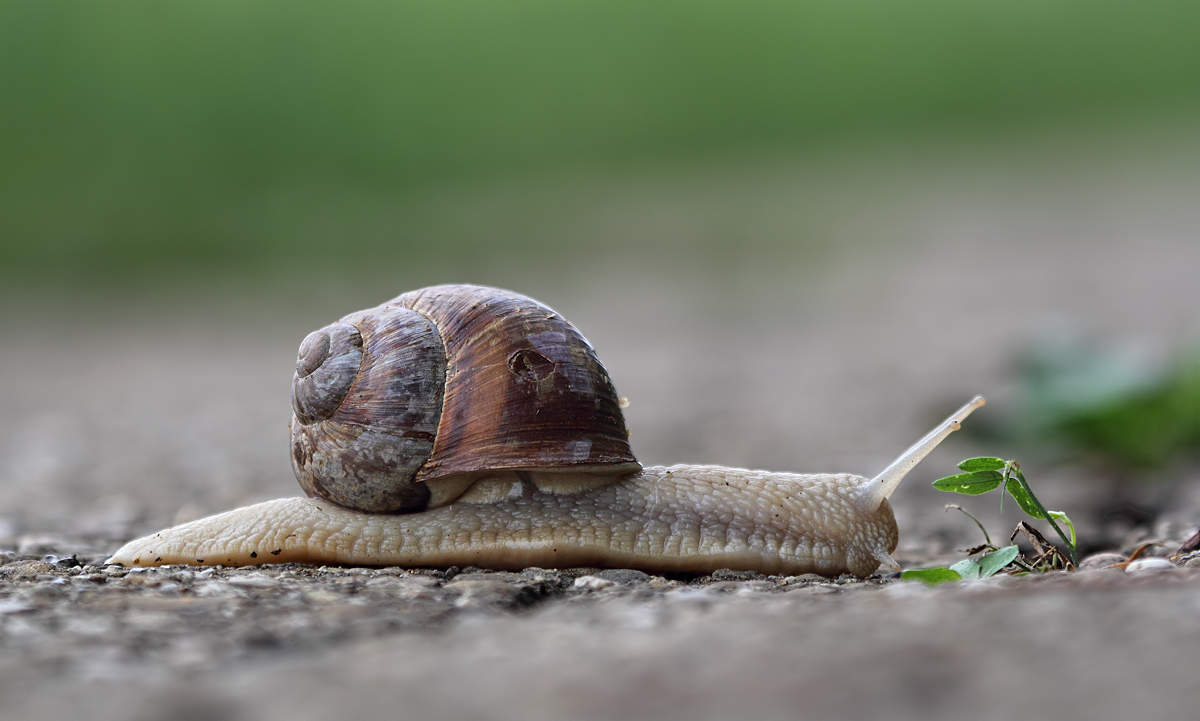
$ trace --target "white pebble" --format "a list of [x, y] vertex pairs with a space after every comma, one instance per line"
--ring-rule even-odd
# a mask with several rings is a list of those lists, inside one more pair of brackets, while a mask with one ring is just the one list
[[573, 584], [574, 588], [589, 589], [600, 589], [610, 587], [616, 585], [613, 581], [606, 580], [595, 576], [588, 575], [576, 578]]
[[1126, 566], [1126, 573], [1132, 573], [1150, 571], [1175, 570], [1177, 567], [1170, 561], [1164, 558], [1151, 557], [1134, 560]]
[[275, 588], [281, 585], [277, 580], [269, 577], [261, 576], [236, 576], [228, 579], [227, 582], [231, 586], [253, 588]]

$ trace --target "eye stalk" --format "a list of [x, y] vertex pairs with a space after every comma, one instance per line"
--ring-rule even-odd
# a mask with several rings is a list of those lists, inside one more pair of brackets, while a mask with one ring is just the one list
[[906, 475], [947, 437], [961, 428], [961, 423], [975, 410], [985, 405], [986, 401], [982, 396], [976, 396], [915, 444], [908, 449], [881, 473], [863, 486], [858, 499], [858, 503], [862, 510], [870, 512], [878, 508], [882, 502], [892, 494]]
[[336, 412], [349, 391], [361, 367], [363, 339], [356, 327], [345, 323], [336, 323], [309, 334], [299, 348], [293, 384], [292, 404], [296, 417], [302, 424], [308, 424], [331, 417]]

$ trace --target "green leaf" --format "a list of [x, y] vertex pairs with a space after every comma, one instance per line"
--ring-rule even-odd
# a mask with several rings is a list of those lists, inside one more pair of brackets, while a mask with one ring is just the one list
[[1071, 543], [1072, 547], [1076, 545], [1076, 533], [1075, 528], [1072, 522], [1066, 514], [1062, 512], [1052, 511], [1048, 511], [1048, 513], [1054, 520], [1067, 526], [1069, 530]]
[[1015, 478], [1010, 478], [1005, 485], [1007, 492], [1018, 504], [1025, 513], [1036, 519], [1043, 519], [1044, 517], [1041, 512], [1020, 483]]
[[1019, 553], [1017, 545], [1012, 545], [987, 554], [979, 559], [980, 573], [980, 577], [985, 578], [990, 577], [1008, 565], [1016, 558]]
[[997, 471], [978, 471], [943, 478], [934, 482], [933, 486], [940, 491], [953, 492], [968, 495], [979, 495], [990, 491], [999, 486], [1004, 477]]
[[959, 469], [967, 472], [986, 471], [990, 470], [997, 471], [1001, 470], [1008, 464], [1003, 459], [992, 457], [978, 457], [965, 460], [958, 464]]
[[934, 586], [941, 583], [962, 580], [960, 574], [948, 568], [932, 568], [928, 569], [917, 569], [904, 571], [901, 575], [901, 580], [919, 581], [930, 586]]
[[949, 569], [959, 574], [963, 580], [974, 580], [980, 578], [981, 570], [981, 566], [977, 561], [970, 559], [965, 559], [954, 564]]

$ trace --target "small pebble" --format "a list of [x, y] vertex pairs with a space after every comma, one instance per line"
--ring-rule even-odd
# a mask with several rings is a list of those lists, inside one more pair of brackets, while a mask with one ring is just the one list
[[616, 582], [612, 581], [595, 576], [589, 575], [576, 578], [572, 586], [577, 589], [585, 589], [596, 590], [616, 586]]
[[595, 573], [592, 577], [624, 585], [632, 585], [649, 581], [651, 577], [644, 572], [631, 569], [607, 569]]
[[1177, 568], [1174, 563], [1164, 558], [1153, 557], [1138, 559], [1129, 563], [1126, 568], [1126, 573], [1132, 573], [1152, 571], [1157, 571], [1174, 570]]
[[12, 580], [19, 580], [34, 579], [39, 575], [50, 574], [54, 571], [54, 567], [47, 563], [40, 561], [19, 561], [14, 563], [4, 566], [2, 570], [5, 576]]
[[1082, 560], [1079, 565], [1079, 570], [1090, 570], [1107, 568], [1122, 563], [1126, 562], [1126, 557], [1120, 554], [1114, 553], [1097, 553]]
[[447, 590], [454, 591], [460, 594], [454, 602], [455, 608], [478, 608], [520, 606], [525, 605], [532, 600], [534, 596], [529, 587], [503, 581], [474, 578], [460, 580], [460, 576], [444, 586]]
[[728, 569], [718, 569], [711, 574], [712, 581], [746, 581], [759, 579], [762, 575], [752, 571], [735, 571]]
[[798, 586], [813, 583], [822, 583], [828, 580], [824, 577], [816, 574], [808, 573], [795, 576], [788, 576], [783, 578], [778, 582], [782, 586]]

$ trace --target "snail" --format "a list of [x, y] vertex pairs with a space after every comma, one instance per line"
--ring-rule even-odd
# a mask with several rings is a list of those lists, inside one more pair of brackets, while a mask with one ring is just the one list
[[899, 569], [892, 556], [899, 532], [888, 499], [903, 477], [985, 400], [975, 398], [905, 452], [873, 480], [850, 474], [793, 474], [699, 465], [642, 468], [630, 450], [621, 405], [609, 375], [584, 337], [561, 316], [531, 298], [481, 286], [448, 285], [408, 292], [375, 308], [354, 313], [307, 336], [300, 347], [293, 382], [292, 467], [307, 496], [270, 501], [190, 522], [125, 544], [108, 562], [125, 565], [200, 564], [246, 565], [287, 562], [354, 565], [473, 566], [492, 568], [630, 567], [648, 571], [706, 573], [721, 568], [783, 574], [870, 575], [880, 567]]

